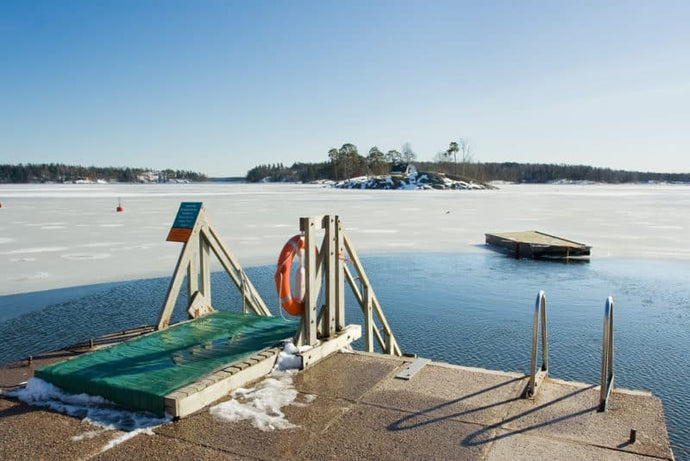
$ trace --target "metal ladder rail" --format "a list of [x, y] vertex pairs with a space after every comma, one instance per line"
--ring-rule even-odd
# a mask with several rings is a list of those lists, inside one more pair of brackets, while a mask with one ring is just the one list
[[614, 337], [613, 330], [614, 304], [613, 299], [610, 295], [606, 300], [604, 314], [602, 349], [601, 372], [600, 402], [598, 411], [605, 412], [607, 408], [608, 400], [614, 385], [614, 374], [613, 370], [614, 356]]
[[[525, 398], [533, 398], [539, 389], [542, 382], [548, 375], [548, 356], [547, 333], [546, 308], [546, 300], [544, 291], [540, 291], [536, 299], [533, 317], [532, 342], [530, 366], [530, 376], [528, 384], [523, 396]], [[536, 370], [539, 324], [540, 317], [541, 319], [542, 364], [539, 371]]]

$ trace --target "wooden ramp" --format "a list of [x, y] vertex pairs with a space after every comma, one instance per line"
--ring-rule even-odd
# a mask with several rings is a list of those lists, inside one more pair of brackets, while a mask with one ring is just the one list
[[[297, 321], [286, 321], [281, 318], [240, 314], [220, 311], [152, 333], [146, 333], [147, 329], [140, 329], [141, 335], [105, 348], [94, 347], [92, 352], [72, 357], [66, 353], [59, 361], [36, 370], [35, 375], [72, 393], [85, 393], [101, 396], [126, 408], [149, 411], [160, 416], [167, 414], [175, 418], [185, 417], [223, 397], [233, 390], [265, 376], [271, 372], [281, 350], [279, 346], [282, 339], [289, 338], [295, 333], [299, 325]], [[361, 337], [361, 326], [349, 325], [340, 332], [301, 354], [302, 367], [309, 367]], [[110, 337], [104, 337], [94, 341], [97, 345]]]
[[518, 258], [570, 259], [573, 258], [589, 258], [591, 247], [585, 244], [562, 238], [537, 231], [525, 231], [521, 232], [499, 233], [486, 233], [486, 244], [497, 250]]
[[[298, 328], [298, 322], [272, 317], [240, 314], [221, 311], [142, 336], [59, 363], [47, 366], [36, 371], [37, 376], [70, 392], [98, 395], [128, 408], [150, 411], [162, 416], [166, 411], [173, 416], [182, 416], [169, 401], [186, 397], [207, 387], [209, 375], [214, 375], [214, 382], [218, 381], [214, 373], [219, 370], [231, 370], [222, 377], [235, 374], [256, 363], [272, 358], [253, 380], [270, 372], [277, 353], [274, 347], [284, 339], [293, 337]], [[185, 389], [184, 395], [180, 395], [180, 389]], [[188, 390], [190, 386], [194, 387], [194, 392]]]

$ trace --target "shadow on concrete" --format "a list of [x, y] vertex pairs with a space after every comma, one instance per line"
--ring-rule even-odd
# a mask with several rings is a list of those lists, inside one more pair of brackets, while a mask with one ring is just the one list
[[[390, 431], [397, 431], [413, 429], [446, 420], [463, 416], [507, 404], [520, 398], [517, 397], [452, 414], [430, 419], [426, 419], [428, 415], [445, 407], [456, 404], [465, 400], [481, 395], [522, 380], [525, 378], [519, 377], [504, 382], [499, 384], [445, 403], [414, 413], [398, 420], [389, 425], [387, 429]], [[414, 423], [413, 420], [425, 418]]]
[[[504, 425], [515, 421], [530, 414], [534, 413], [579, 394], [590, 390], [597, 387], [593, 385], [575, 391], [544, 404], [540, 405], [522, 413], [514, 415], [499, 422], [482, 428], [466, 437], [461, 443], [464, 446], [476, 446], [510, 437], [514, 435], [521, 434], [543, 427], [544, 427], [592, 412], [597, 411], [598, 405], [592, 407], [537, 424], [520, 429], [512, 430], [500, 435], [490, 436], [485, 439], [482, 436]], [[519, 399], [509, 399], [513, 401]]]
[[[575, 391], [521, 413], [517, 414], [493, 424], [485, 426], [464, 438], [461, 443], [465, 447], [478, 446], [544, 427], [589, 413], [597, 410], [597, 405], [544, 422], [520, 429], [514, 430], [498, 435], [492, 435], [494, 430], [500, 428], [504, 429], [503, 425], [508, 424], [526, 416], [540, 411], [596, 387], [592, 385]], [[462, 397], [406, 416], [390, 424], [387, 429], [391, 431], [400, 431], [414, 429], [427, 425], [441, 422], [496, 407], [509, 404], [522, 399], [520, 397], [516, 397], [460, 412], [440, 417], [429, 417], [434, 413], [445, 407], [456, 404], [464, 400], [487, 393], [521, 380], [524, 378], [516, 378], [502, 383]]]
[[17, 404], [10, 407], [0, 410], [0, 420], [4, 419], [4, 418], [22, 415], [44, 410], [41, 408], [35, 407], [22, 402], [12, 395], [4, 394], [0, 398], [5, 400], [9, 402], [13, 402]]

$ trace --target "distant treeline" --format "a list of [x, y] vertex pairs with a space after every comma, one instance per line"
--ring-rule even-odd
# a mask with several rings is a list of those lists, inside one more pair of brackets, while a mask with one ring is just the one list
[[157, 171], [139, 168], [113, 167], [87, 167], [52, 163], [50, 164], [36, 164], [0, 165], [0, 183], [34, 183], [53, 182], [60, 183], [80, 181], [135, 182], [164, 182], [176, 180], [181, 180], [195, 182], [206, 180], [206, 176], [200, 173], [189, 171], [168, 169]]
[[606, 183], [668, 182], [677, 182], [686, 183], [690, 182], [690, 173], [661, 173], [618, 170], [581, 165], [547, 164], [538, 164], [507, 162], [497, 163], [473, 163], [455, 164], [444, 162], [421, 162], [416, 164], [419, 170], [435, 171], [474, 179], [479, 182], [500, 181], [519, 183], [543, 183], [561, 180], [572, 181], [588, 181]]
[[[515, 162], [489, 163], [414, 162], [419, 171], [444, 173], [450, 177], [477, 182], [502, 181], [518, 183], [543, 183], [561, 180], [572, 181], [587, 181], [607, 183], [664, 182], [673, 182], [690, 183], [690, 173], [661, 173], [628, 171], [579, 165], [533, 164], [513, 163]], [[275, 182], [309, 182], [319, 180], [339, 180], [344, 179], [331, 162], [321, 162], [319, 163], [296, 163], [289, 167], [280, 163], [260, 165], [251, 169], [246, 178], [248, 182], [270, 181]], [[386, 164], [385, 170], [378, 164], [376, 170], [371, 170], [365, 160], [353, 164], [347, 177], [388, 174], [391, 170], [392, 164]]]
[[246, 178], [248, 182], [270, 181], [275, 182], [308, 182], [320, 180], [332, 180], [337, 181], [362, 176], [377, 176], [389, 174], [394, 166], [398, 172], [402, 165], [413, 162], [419, 172], [433, 172], [446, 174], [449, 178], [484, 183], [491, 181], [502, 181], [518, 183], [543, 183], [562, 180], [571, 181], [586, 181], [610, 183], [656, 182], [690, 182], [690, 173], [675, 174], [667, 173], [635, 172], [579, 165], [529, 164], [511, 162], [495, 163], [482, 163], [473, 161], [472, 147], [467, 139], [460, 138], [456, 141], [451, 141], [448, 148], [436, 154], [432, 162], [416, 162], [417, 157], [409, 143], [403, 145], [401, 151], [389, 150], [385, 153], [376, 146], [371, 147], [366, 156], [360, 154], [357, 147], [351, 143], [345, 143], [339, 148], [331, 148], [328, 152], [328, 161], [313, 163], [294, 163], [290, 168], [281, 163], [259, 165], [248, 171]]

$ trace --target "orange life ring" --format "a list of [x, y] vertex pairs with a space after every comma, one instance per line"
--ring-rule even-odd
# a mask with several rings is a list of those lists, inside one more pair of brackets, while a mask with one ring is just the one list
[[302, 315], [304, 308], [303, 299], [293, 298], [291, 293], [290, 278], [292, 261], [296, 253], [305, 248], [305, 241], [303, 236], [298, 234], [289, 239], [284, 246], [279, 256], [276, 271], [274, 277], [276, 288], [281, 305], [289, 315], [297, 316]]

